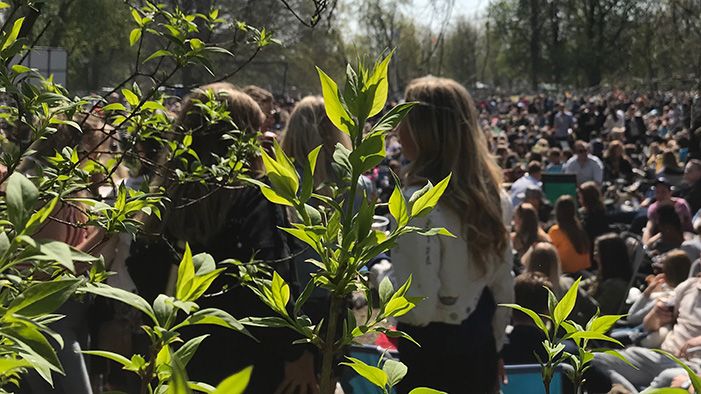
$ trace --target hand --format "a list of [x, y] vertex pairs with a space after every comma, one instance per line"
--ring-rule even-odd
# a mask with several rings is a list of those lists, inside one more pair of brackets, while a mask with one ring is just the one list
[[644, 291], [643, 294], [648, 297], [654, 292], [660, 288], [665, 282], [666, 278], [665, 279], [665, 274], [658, 274], [652, 278], [648, 286]]
[[643, 323], [644, 328], [646, 332], [650, 332], [657, 331], [661, 327], [673, 323], [674, 319], [674, 311], [664, 302], [658, 301], [653, 308], [645, 317]]
[[305, 351], [297, 360], [290, 362], [286, 362], [284, 368], [284, 378], [282, 382], [275, 391], [275, 394], [319, 394], [319, 388], [314, 369], [314, 359], [311, 353]]
[[685, 358], [685, 360], [688, 356], [689, 349], [693, 349], [693, 351], [697, 351], [699, 349], [694, 349], [692, 348], [697, 348], [701, 346], [701, 336], [700, 336], [689, 339], [686, 343], [685, 342], [682, 346], [679, 351], [678, 356], [681, 358]]

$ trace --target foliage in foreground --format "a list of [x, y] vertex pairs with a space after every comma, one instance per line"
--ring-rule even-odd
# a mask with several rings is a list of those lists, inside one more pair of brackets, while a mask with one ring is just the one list
[[[373, 332], [380, 332], [392, 337], [402, 337], [413, 341], [406, 333], [388, 330], [379, 324], [386, 319], [399, 317], [410, 311], [422, 298], [407, 295], [412, 278], [395, 290], [388, 278], [379, 287], [379, 310], [373, 311], [373, 297], [367, 282], [359, 270], [375, 257], [393, 247], [400, 236], [413, 232], [428, 236], [436, 235], [453, 236], [444, 228], [418, 228], [410, 225], [412, 219], [427, 215], [434, 207], [450, 182], [450, 175], [434, 186], [430, 182], [406, 201], [397, 182], [389, 202], [389, 210], [396, 224], [389, 233], [372, 228], [375, 203], [358, 186], [360, 177], [380, 163], [385, 158], [385, 135], [397, 126], [415, 103], [405, 103], [392, 108], [371, 127], [368, 132], [364, 132], [367, 120], [380, 113], [386, 104], [388, 92], [387, 72], [391, 53], [368, 68], [361, 60], [355, 70], [351, 65], [347, 67], [345, 89], [340, 91], [336, 82], [318, 69], [327, 116], [336, 127], [349, 135], [352, 145], [351, 150], [338, 143], [333, 156], [334, 177], [325, 183], [333, 191], [328, 195], [314, 191], [313, 177], [320, 146], [310, 152], [306, 163], [293, 163], [276, 144], [273, 157], [261, 150], [270, 185], [255, 181], [266, 198], [274, 203], [291, 207], [297, 213], [298, 221], [284, 230], [316, 252], [317, 258], [306, 261], [318, 269], [298, 299], [292, 311], [287, 308], [290, 298], [289, 287], [276, 273], [270, 281], [259, 281], [251, 286], [278, 316], [261, 319], [248, 318], [249, 322], [263, 326], [288, 327], [302, 336], [300, 343], [311, 343], [322, 352], [321, 393], [333, 393], [332, 369], [335, 358], [358, 337]], [[380, 368], [366, 365], [358, 359], [348, 359], [347, 365], [384, 391], [389, 391], [406, 373], [406, 367], [399, 362], [388, 361]], [[302, 312], [304, 304], [315, 288], [323, 288], [330, 296], [329, 311], [324, 321], [315, 324]], [[358, 322], [344, 301], [355, 292], [363, 292], [369, 301], [366, 321]], [[303, 169], [300, 179], [294, 164]], [[357, 204], [356, 196], [362, 196]]]
[[[539, 314], [534, 311], [515, 304], [503, 304], [499, 306], [515, 309], [527, 315], [543, 333], [546, 339], [542, 342], [547, 355], [547, 360], [539, 360], [543, 381], [546, 393], [550, 393], [550, 383], [558, 366], [565, 363], [572, 367], [564, 370], [574, 386], [575, 393], [579, 393], [584, 382], [584, 372], [590, 368], [590, 363], [594, 358], [594, 354], [602, 352], [616, 356], [632, 366], [620, 353], [614, 350], [593, 348], [592, 341], [604, 341], [611, 342], [623, 347], [619, 341], [606, 335], [610, 328], [624, 315], [605, 315], [599, 316], [598, 312], [592, 316], [584, 327], [573, 321], [568, 319], [574, 308], [576, 303], [581, 278], [578, 278], [559, 302], [553, 292], [548, 289], [549, 299], [548, 306], [549, 314]], [[576, 353], [572, 354], [565, 351], [565, 343], [567, 339], [576, 345]]]

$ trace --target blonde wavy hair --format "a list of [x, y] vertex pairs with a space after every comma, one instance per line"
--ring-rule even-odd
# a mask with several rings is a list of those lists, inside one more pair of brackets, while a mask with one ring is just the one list
[[452, 172], [451, 182], [440, 201], [459, 215], [463, 226], [462, 231], [467, 240], [470, 253], [474, 256], [477, 267], [485, 272], [490, 258], [501, 256], [507, 245], [509, 236], [502, 219], [502, 207], [500, 202], [502, 177], [500, 169], [490, 154], [487, 139], [479, 125], [478, 113], [471, 97], [465, 88], [454, 80], [428, 76], [411, 81], [405, 92], [406, 101], [419, 102], [409, 113], [404, 122], [415, 144], [417, 151], [416, 158], [405, 171], [407, 185], [422, 185], [428, 180], [435, 184]]
[[307, 155], [318, 146], [322, 145], [314, 175], [314, 183], [317, 188], [333, 174], [331, 164], [336, 144], [340, 143], [347, 148], [351, 149], [351, 142], [349, 136], [336, 128], [331, 122], [326, 115], [323, 98], [318, 96], [307, 96], [298, 103], [291, 114], [281, 144], [283, 151], [298, 165], [303, 165], [307, 160]]

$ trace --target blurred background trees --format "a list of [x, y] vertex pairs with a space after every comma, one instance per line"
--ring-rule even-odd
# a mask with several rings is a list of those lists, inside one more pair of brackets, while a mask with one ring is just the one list
[[[281, 43], [258, 54], [252, 61], [253, 67], [245, 67], [229, 79], [236, 84], [256, 83], [280, 95], [297, 96], [319, 91], [313, 65], [318, 65], [337, 78], [343, 73], [346, 61], [355, 58], [360, 50], [376, 54], [388, 48], [397, 48], [390, 74], [394, 94], [399, 94], [408, 81], [419, 75], [429, 74], [449, 76], [467, 85], [525, 91], [547, 88], [585, 88], [605, 85], [646, 89], [698, 88], [701, 84], [701, 2], [695, 0], [483, 0], [478, 10], [465, 9], [471, 2], [459, 0], [413, 1], [385, 0], [347, 0], [327, 1], [322, 13], [316, 12], [320, 0], [170, 0], [189, 10], [207, 12], [215, 2], [222, 10], [222, 16], [229, 24], [206, 39], [226, 45], [237, 55], [234, 62], [246, 63], [252, 54], [237, 49], [236, 20], [272, 30]], [[130, 18], [129, 3], [119, 0], [55, 0], [47, 3], [37, 23], [45, 30], [36, 39], [40, 45], [65, 48], [68, 54], [68, 88], [76, 92], [89, 92], [116, 85], [119, 77], [135, 67], [127, 62], [138, 48], [129, 46], [120, 27]], [[207, 79], [204, 70], [202, 75], [184, 73], [176, 79], [184, 86]]]

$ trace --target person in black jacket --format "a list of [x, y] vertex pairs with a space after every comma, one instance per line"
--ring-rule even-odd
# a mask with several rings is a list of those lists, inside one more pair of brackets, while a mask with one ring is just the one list
[[[127, 264], [140, 292], [148, 299], [167, 291], [168, 276], [172, 276], [186, 241], [194, 253], [210, 253], [217, 263], [231, 258], [258, 267], [271, 267], [294, 289], [295, 278], [288, 238], [278, 227], [290, 227], [283, 208], [266, 200], [257, 187], [228, 188], [196, 182], [184, 183], [162, 176], [152, 183], [165, 188], [169, 203], [157, 233], [162, 234], [161, 240], [152, 242], [136, 242]], [[186, 368], [189, 379], [215, 385], [228, 376], [250, 365], [255, 367], [246, 393], [272, 393], [281, 388], [314, 392], [317, 388], [312, 355], [305, 348], [291, 345], [297, 336], [288, 329], [248, 329], [256, 339], [222, 327], [208, 325], [183, 328], [183, 340], [209, 333]], [[205, 165], [213, 164], [216, 156], [225, 156], [231, 146], [231, 138], [248, 138], [260, 127], [265, 116], [252, 98], [225, 82], [198, 88], [185, 100], [174, 138], [181, 138], [190, 132], [192, 136], [191, 147]], [[239, 319], [252, 316], [262, 317], [275, 315], [252, 291], [235, 278], [237, 273], [233, 266], [227, 266], [227, 270], [212, 285], [205, 295], [197, 302], [200, 308], [219, 308]], [[214, 99], [226, 105], [233, 119], [211, 125], [206, 120], [200, 105]], [[252, 154], [248, 159], [252, 177], [261, 166]], [[166, 164], [168, 170], [182, 169], [183, 163], [179, 161]]]
[[678, 195], [686, 200], [690, 208], [691, 214], [694, 215], [701, 209], [701, 160], [697, 159], [691, 159], [686, 165], [684, 169], [684, 182], [685, 186]]

